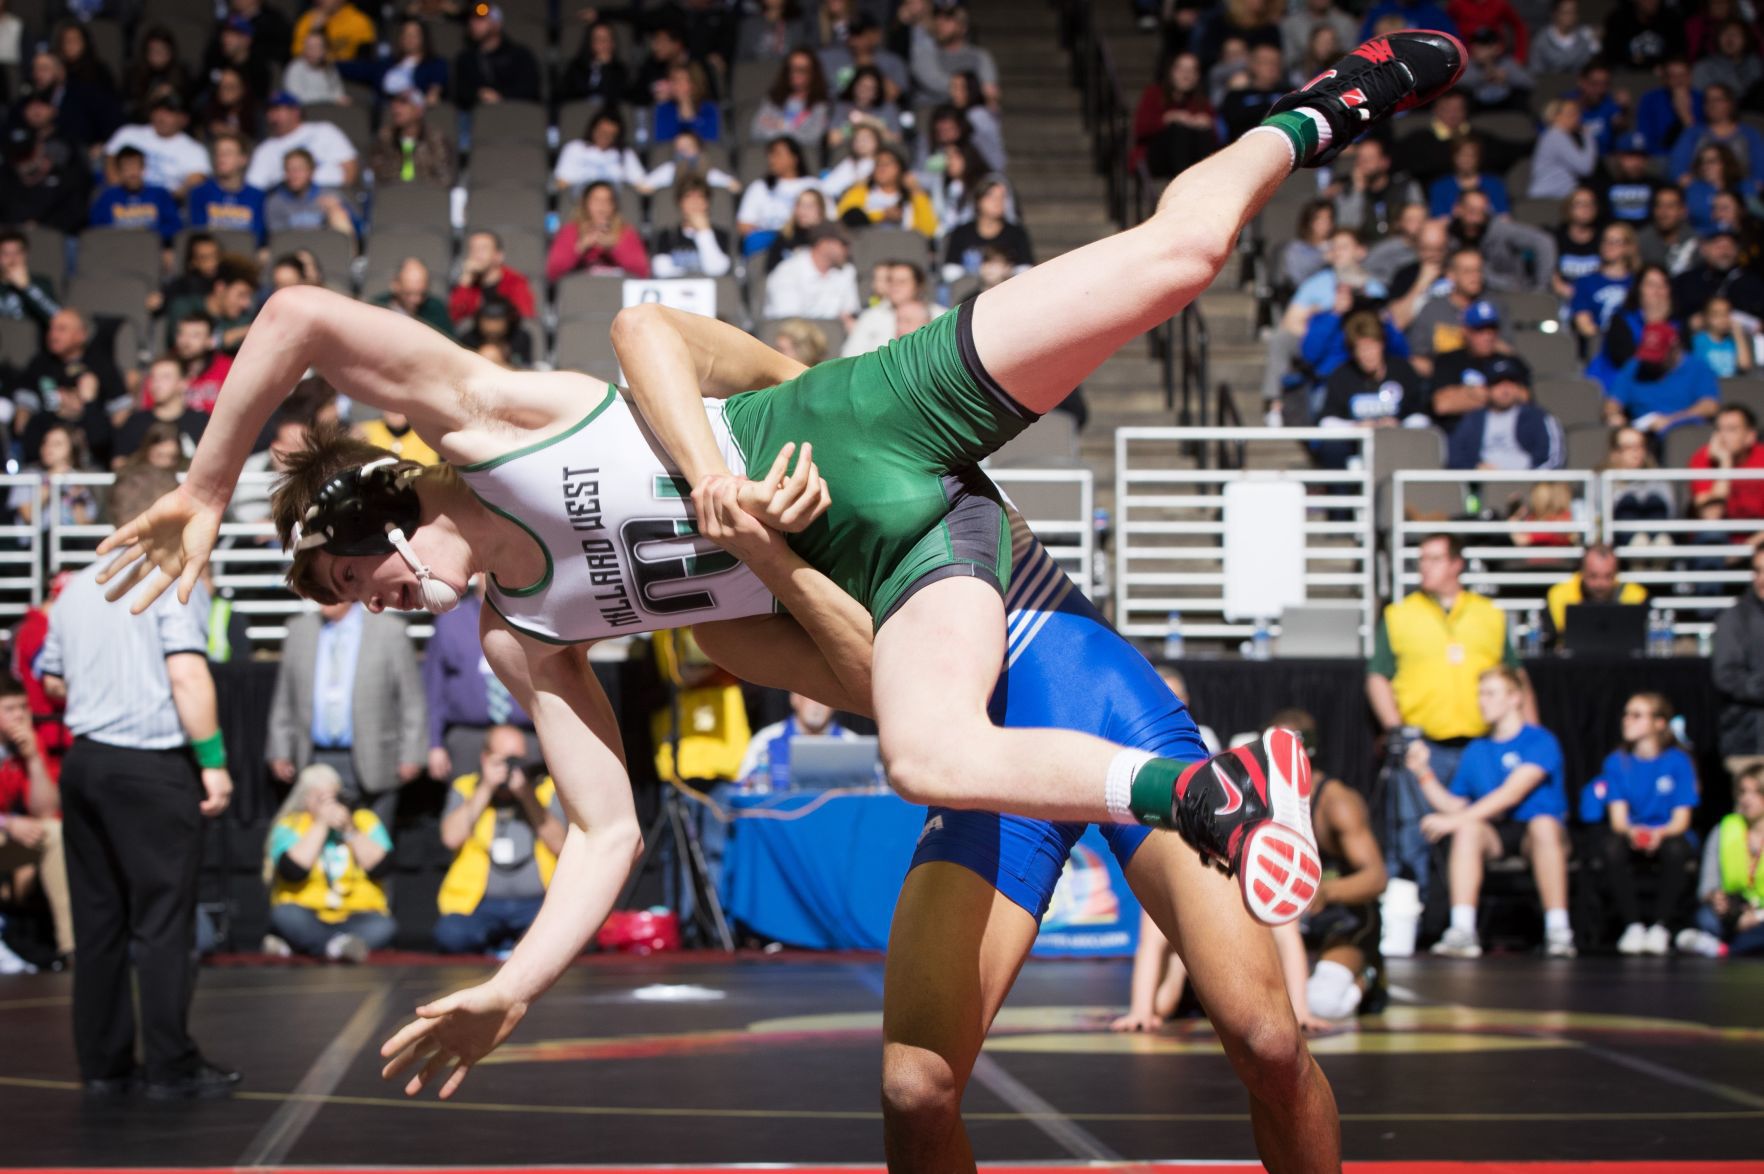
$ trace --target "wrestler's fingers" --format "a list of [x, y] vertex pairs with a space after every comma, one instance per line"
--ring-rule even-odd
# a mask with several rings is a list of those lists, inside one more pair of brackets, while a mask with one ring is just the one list
[[172, 577], [155, 568], [152, 576], [134, 599], [130, 608], [131, 614], [138, 616], [146, 612], [154, 603], [174, 582]]
[[105, 594], [107, 602], [115, 603], [132, 592], [156, 567], [149, 561], [138, 561], [124, 572], [121, 578], [107, 587]]
[[471, 1069], [470, 1063], [459, 1062], [438, 1093], [440, 1099], [449, 1099], [460, 1086]]
[[786, 442], [779, 450], [763, 482], [768, 488], [774, 488], [784, 482], [788, 474], [791, 456], [795, 452], [796, 446], [794, 442]]
[[439, 1024], [433, 1019], [418, 1018], [405, 1025], [382, 1045], [381, 1052], [382, 1057], [390, 1057], [403, 1051], [432, 1032]]
[[438, 1045], [431, 1039], [423, 1038], [417, 1040], [414, 1044], [405, 1047], [392, 1057], [382, 1069], [382, 1079], [389, 1079], [408, 1069], [418, 1061], [424, 1059], [433, 1053]]
[[406, 1095], [414, 1096], [421, 1092], [424, 1087], [431, 1083], [435, 1076], [452, 1060], [446, 1053], [436, 1052], [424, 1066], [406, 1085], [404, 1090]]
[[103, 555], [124, 546], [136, 543], [140, 535], [140, 527], [137, 520], [131, 520], [130, 522], [117, 528], [98, 545], [96, 553]]

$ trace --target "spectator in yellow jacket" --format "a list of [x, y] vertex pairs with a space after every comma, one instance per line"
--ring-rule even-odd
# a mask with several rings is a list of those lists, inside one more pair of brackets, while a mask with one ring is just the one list
[[872, 173], [868, 179], [854, 184], [839, 201], [836, 215], [847, 225], [878, 224], [904, 228], [918, 232], [930, 239], [935, 237], [938, 221], [931, 200], [908, 169], [903, 155], [894, 146], [884, 146], [877, 154]]
[[1615, 603], [1638, 606], [1647, 603], [1647, 590], [1638, 584], [1619, 582], [1617, 556], [1610, 546], [1602, 543], [1589, 546], [1583, 556], [1579, 570], [1567, 579], [1552, 586], [1548, 589], [1544, 637], [1547, 644], [1554, 646], [1566, 630], [1568, 605], [1584, 603]]
[[296, 952], [335, 961], [362, 962], [369, 950], [387, 947], [397, 932], [378, 878], [390, 862], [391, 840], [382, 822], [368, 809], [351, 810], [341, 799], [342, 780], [334, 767], [315, 763], [302, 770], [272, 825], [266, 845], [265, 880], [270, 886], [272, 935], [264, 940], [265, 952], [283, 956]]

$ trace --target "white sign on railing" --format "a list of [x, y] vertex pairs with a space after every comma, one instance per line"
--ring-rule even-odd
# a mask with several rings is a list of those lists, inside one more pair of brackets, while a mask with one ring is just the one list
[[[1180, 613], [1184, 636], [1200, 638], [1243, 638], [1253, 633], [1255, 621], [1227, 618], [1225, 487], [1245, 481], [1291, 481], [1303, 487], [1302, 595], [1310, 604], [1350, 603], [1359, 610], [1363, 642], [1371, 631], [1376, 538], [1372, 473], [1372, 431], [1312, 428], [1121, 428], [1116, 431], [1115, 564], [1115, 623], [1129, 637], [1157, 639], [1166, 636], [1170, 613]], [[1257, 453], [1289, 462], [1299, 445], [1317, 440], [1355, 445], [1360, 468], [1342, 471], [1307, 468], [1196, 469], [1194, 455], [1199, 446], [1219, 442], [1244, 445], [1247, 464], [1256, 464]]]

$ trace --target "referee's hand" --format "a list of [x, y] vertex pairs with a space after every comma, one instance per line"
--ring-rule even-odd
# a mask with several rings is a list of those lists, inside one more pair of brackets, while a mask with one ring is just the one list
[[207, 817], [216, 817], [226, 810], [229, 805], [233, 789], [233, 783], [227, 768], [206, 768], [201, 771], [201, 779], [206, 796], [200, 805], [200, 812]]

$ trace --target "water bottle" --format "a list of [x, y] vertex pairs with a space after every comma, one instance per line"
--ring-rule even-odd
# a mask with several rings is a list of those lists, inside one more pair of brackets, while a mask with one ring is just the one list
[[1255, 622], [1251, 639], [1250, 658], [1259, 661], [1269, 660], [1271, 656], [1271, 623], [1264, 617], [1258, 617]]
[[1649, 616], [1647, 654], [1653, 658], [1663, 658], [1670, 655], [1673, 639], [1670, 620], [1663, 609], [1650, 609]]
[[1165, 661], [1170, 662], [1181, 660], [1184, 656], [1184, 643], [1181, 627], [1181, 612], [1172, 609], [1167, 615], [1167, 623], [1163, 654]]
[[1542, 654], [1543, 634], [1540, 610], [1533, 608], [1526, 613], [1525, 624], [1522, 645], [1524, 656], [1535, 657]]

